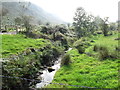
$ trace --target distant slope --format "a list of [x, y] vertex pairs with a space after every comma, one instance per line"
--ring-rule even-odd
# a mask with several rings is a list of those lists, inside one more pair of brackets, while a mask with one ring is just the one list
[[9, 21], [13, 23], [14, 23], [14, 18], [24, 14], [25, 15], [32, 16], [33, 20], [32, 21], [33, 24], [37, 24], [40, 20], [41, 23], [45, 23], [49, 22], [53, 24], [61, 24], [66, 23], [57, 17], [49, 13], [48, 13], [45, 11], [40, 7], [32, 3], [24, 2], [3, 2], [2, 4], [3, 8], [7, 9], [8, 11], [7, 15], [3, 17], [3, 22], [4, 24], [7, 20], [8, 17], [9, 19]]

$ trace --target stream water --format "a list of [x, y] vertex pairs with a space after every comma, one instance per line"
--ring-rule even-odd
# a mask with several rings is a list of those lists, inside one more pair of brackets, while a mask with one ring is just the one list
[[[41, 77], [39, 78], [43, 78], [42, 79], [41, 83], [37, 83], [36, 86], [36, 88], [41, 88], [47, 85], [52, 82], [53, 79], [56, 72], [56, 71], [60, 69], [60, 65], [62, 57], [61, 55], [56, 62], [55, 60], [54, 66], [53, 64], [52, 68], [55, 69], [54, 71], [50, 72], [49, 73], [48, 69], [43, 70], [43, 74], [42, 74], [37, 78]], [[66, 52], [70, 51], [72, 48], [69, 48]]]

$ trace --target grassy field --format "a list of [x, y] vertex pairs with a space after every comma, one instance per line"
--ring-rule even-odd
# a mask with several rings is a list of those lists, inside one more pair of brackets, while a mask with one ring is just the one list
[[[15, 90], [20, 90], [16, 88], [26, 88], [30, 87], [29, 86], [30, 81], [28, 81], [20, 79], [19, 78], [37, 79], [38, 76], [36, 75], [40, 70], [40, 66], [42, 66], [43, 61], [46, 60], [46, 62], [50, 62], [43, 58], [44, 57], [53, 58], [53, 53], [56, 53], [56, 55], [58, 54], [57, 51], [56, 47], [54, 47], [50, 41], [43, 39], [36, 39], [28, 38], [23, 35], [19, 35], [19, 34], [17, 35], [2, 35], [2, 58], [6, 58], [7, 59], [3, 61], [2, 66], [2, 74], [3, 76], [20, 77], [18, 78], [3, 78], [2, 81], [3, 79], [2, 86], [3, 84], [3, 89], [8, 90], [8, 89], [13, 90], [10, 88], [15, 88], [17, 89]], [[34, 82], [35, 83], [31, 85], [33, 85], [36, 83]], [[29, 89], [25, 89], [27, 90]]]
[[[62, 83], [70, 85], [75, 85], [91, 87], [102, 88], [118, 88], [118, 70], [119, 66], [118, 64], [120, 60], [120, 59], [110, 59], [102, 60], [102, 61], [97, 58], [90, 56], [92, 57], [85, 55], [87, 54], [79, 54], [76, 48], [68, 52], [70, 54], [72, 63], [69, 64], [71, 65], [62, 66], [57, 72], [53, 81], [53, 83]], [[102, 35], [95, 37], [90, 38], [96, 42], [91, 43], [91, 45], [93, 45], [86, 49], [86, 51], [92, 53], [96, 53], [93, 50], [93, 46], [96, 45], [100, 45], [107, 46], [108, 48], [111, 52], [114, 51], [115, 47], [118, 46], [118, 40], [113, 40], [118, 37], [118, 34], [110, 36], [107, 37], [103, 37]], [[76, 87], [64, 85], [59, 85], [51, 84], [46, 87], [48, 88], [76, 88]]]
[[114, 40], [116, 39], [116, 37], [117, 39], [120, 34], [116, 34], [109, 36], [105, 37], [102, 35], [96, 36], [91, 38], [94, 39], [95, 43], [90, 43], [93, 45], [85, 50], [87, 51], [85, 52], [91, 52], [92, 54], [93, 50], [93, 46], [95, 45], [100, 46], [104, 46], [108, 48], [109, 48], [110, 53], [112, 51], [114, 51], [115, 47], [118, 47], [118, 40]]
[[1, 47], [2, 50], [0, 50], [1, 51], [3, 51], [0, 53], [2, 53], [2, 57], [11, 56], [9, 55], [20, 53], [25, 50], [29, 47], [38, 48], [42, 47], [48, 44], [49, 42], [47, 40], [41, 39], [35, 39], [27, 38], [23, 35], [3, 35], [1, 36], [2, 38], [2, 49]]

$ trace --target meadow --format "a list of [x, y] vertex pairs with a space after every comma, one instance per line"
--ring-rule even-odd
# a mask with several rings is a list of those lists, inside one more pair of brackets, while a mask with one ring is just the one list
[[[74, 85], [90, 87], [94, 88], [118, 88], [118, 75], [119, 77], [118, 70], [119, 66], [118, 64], [120, 61], [120, 59], [109, 59], [109, 58], [104, 60], [100, 60], [97, 56], [96, 57], [92, 56], [89, 56], [85, 54], [79, 54], [78, 50], [74, 48], [70, 51], [67, 53], [70, 55], [71, 59], [71, 63], [69, 65], [65, 65], [60, 68], [57, 72], [54, 78], [53, 83], [63, 83], [67, 85], [59, 85], [51, 84], [46, 87], [49, 88], [81, 88], [83, 87], [66, 86], [69, 85]], [[105, 37], [102, 35], [94, 36], [88, 39], [90, 40], [94, 40], [94, 42], [89, 43], [91, 44], [88, 48], [87, 47], [85, 52], [89, 52], [90, 54], [97, 55], [98, 55], [97, 52], [93, 51], [93, 46], [96, 45], [106, 46], [110, 52], [114, 52], [115, 51], [115, 47], [118, 46], [118, 40], [114, 40], [117, 38], [118, 38], [118, 34], [116, 34], [109, 36]]]
[[[9, 3], [5, 2], [3, 5], [2, 16], [2, 21], [0, 29], [1, 30], [0, 35], [0, 46], [1, 60], [0, 60], [2, 68], [2, 90], [37, 90], [36, 84], [41, 82], [45, 82], [45, 78], [41, 76], [44, 75], [44, 69], [48, 73], [53, 74], [56, 69], [52, 68], [56, 65], [61, 65], [61, 67], [55, 74], [55, 76], [51, 84], [41, 88], [80, 88], [84, 89], [88, 88], [120, 88], [118, 84], [119, 72], [119, 67], [118, 63], [120, 62], [120, 48], [119, 44], [120, 36], [119, 38], [120, 32], [119, 33], [120, 20], [113, 21], [109, 21], [110, 17], [109, 15], [106, 17], [100, 17], [101, 15], [96, 16], [89, 13], [82, 7], [77, 5], [75, 12], [71, 11], [71, 13], [74, 13], [71, 18], [72, 21], [61, 20], [60, 18], [48, 13], [41, 8], [31, 2], [22, 2], [19, 0], [19, 2]], [[54, 7], [58, 12], [57, 6]], [[66, 6], [68, 3], [66, 1]], [[53, 79], [50, 76], [49, 78]], [[50, 75], [45, 75], [48, 76]]]
[[[3, 76], [20, 77], [18, 78], [3, 78], [2, 77], [3, 83], [3, 89], [12, 89], [12, 90], [16, 88], [16, 90], [20, 88], [26, 88], [30, 87], [30, 83], [34, 83], [33, 85], [36, 83], [34, 82], [28, 81], [20, 79], [18, 79], [21, 78], [26, 78], [33, 79], [37, 79], [37, 74], [39, 70], [40, 72], [40, 66], [41, 68], [42, 64], [46, 63], [46, 62], [43, 57], [53, 58], [53, 55], [54, 51], [56, 51], [57, 52], [55, 47], [51, 47], [52, 45], [48, 40], [42, 39], [34, 39], [26, 37], [25, 35], [18, 34], [16, 35], [2, 35], [2, 47], [1, 49], [3, 61], [2, 59], [2, 74]], [[55, 60], [56, 58], [56, 56], [54, 56]], [[47, 61], [48, 63], [49, 65], [49, 61]], [[4, 59], [5, 57], [5, 61]], [[57, 56], [57, 53], [56, 54]]]
[[14, 54], [22, 53], [23, 50], [24, 52], [27, 48], [31, 47], [32, 48], [41, 48], [50, 43], [49, 41], [42, 39], [36, 39], [28, 38], [24, 35], [23, 35], [17, 34], [19, 35], [4, 35], [0, 36], [2, 37], [2, 46], [1, 50], [2, 48], [1, 52], [2, 50], [1, 54], [2, 52], [2, 57], [7, 57]]

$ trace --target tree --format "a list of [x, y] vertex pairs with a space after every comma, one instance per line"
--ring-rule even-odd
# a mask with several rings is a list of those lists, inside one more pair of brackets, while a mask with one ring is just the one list
[[16, 33], [18, 33], [18, 25], [21, 25], [22, 23], [22, 19], [20, 17], [16, 17], [14, 21], [15, 21], [16, 29]]
[[75, 27], [77, 35], [79, 38], [83, 36], [84, 36], [85, 32], [85, 24], [86, 20], [85, 22], [86, 18], [86, 14], [85, 10], [81, 7], [77, 8], [77, 9], [75, 13], [75, 17], [73, 18], [74, 20], [73, 24]]
[[102, 19], [102, 29], [104, 36], [107, 36], [108, 34], [108, 23], [107, 25], [108, 21], [108, 17], [104, 17], [106, 18]]
[[102, 19], [98, 16], [94, 18], [94, 22], [96, 27], [96, 30], [101, 30], [101, 27]]
[[32, 21], [32, 17], [30, 16], [24, 15], [20, 18], [22, 18], [22, 21], [26, 29], [26, 32], [29, 33], [32, 29], [32, 24], [30, 22]]
[[109, 29], [112, 31], [117, 30], [117, 23], [110, 23], [109, 26], [110, 24]]
[[[0, 7], [0, 17], [1, 17], [5, 16], [9, 11], [4, 7]], [[0, 29], [1, 31], [2, 21], [1, 19], [3, 18], [0, 18]]]
[[86, 23], [87, 32], [86, 33], [88, 37], [89, 34], [93, 34], [94, 32], [97, 28], [96, 24], [95, 23], [95, 17], [92, 15], [87, 15], [85, 25]]
[[73, 18], [74, 20], [73, 24], [75, 27], [76, 33], [78, 37], [79, 38], [85, 36], [87, 36], [93, 34], [96, 29], [97, 31], [97, 26], [95, 22], [95, 17], [94, 16], [90, 14], [90, 15], [86, 13], [84, 9], [81, 7], [77, 8], [77, 9], [75, 13], [75, 17]]
[[[19, 15], [21, 19], [21, 20], [20, 24], [21, 22], [23, 24], [25, 28], [27, 33], [31, 31], [32, 29], [33, 28], [31, 23], [30, 23], [32, 20], [32, 16], [29, 16], [24, 13], [30, 8], [28, 7], [32, 4], [29, 2], [19, 2], [19, 5], [22, 10], [22, 13], [19, 13]], [[20, 19], [17, 20], [19, 23], [19, 21]]]

